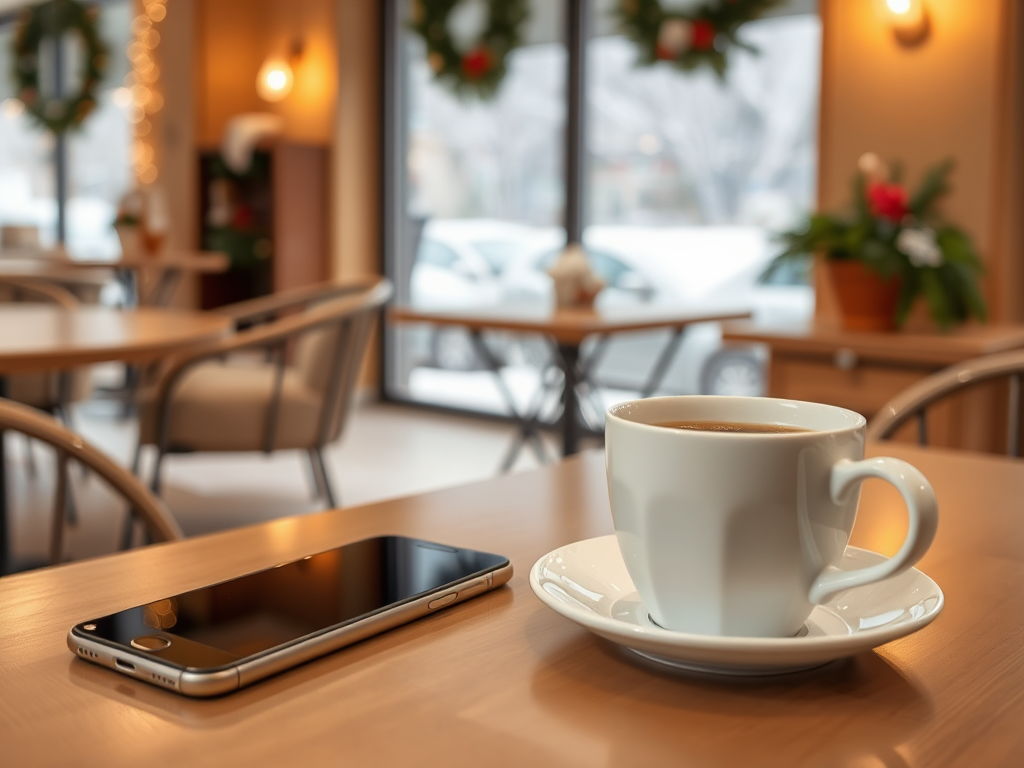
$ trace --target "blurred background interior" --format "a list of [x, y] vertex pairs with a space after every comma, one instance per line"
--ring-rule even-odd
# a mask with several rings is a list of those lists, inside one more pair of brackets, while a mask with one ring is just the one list
[[[686, 0], [459, 0], [99, 0], [54, 34], [34, 33], [33, 21], [69, 8], [0, 0], [0, 287], [6, 304], [36, 301], [18, 280], [57, 286], [80, 304], [127, 312], [147, 308], [230, 317], [235, 337], [327, 305], [312, 291], [302, 306], [278, 303], [263, 317], [260, 303], [338, 281], [388, 279], [394, 305], [430, 312], [551, 313], [556, 301], [550, 269], [567, 243], [579, 240], [604, 288], [595, 299], [597, 312], [713, 312], [741, 308], [751, 318], [736, 330], [715, 322], [691, 325], [658, 377], [654, 394], [795, 395], [857, 408], [869, 416], [899, 390], [939, 368], [979, 352], [1024, 345], [1019, 329], [960, 344], [935, 336], [934, 354], [831, 336], [800, 348], [772, 341], [840, 327], [834, 290], [806, 260], [767, 270], [781, 248], [778, 233], [800, 228], [810, 212], [850, 206], [850, 181], [867, 151], [899, 164], [912, 182], [940, 160], [955, 161], [941, 212], [968, 232], [986, 268], [981, 281], [990, 328], [1013, 328], [1024, 319], [1021, 206], [1024, 201], [1024, 67], [1019, 49], [1024, 18], [1016, 0], [795, 0], [745, 4], [757, 10], [731, 37], [711, 35], [704, 53], [727, 53], [727, 67], [685, 58], [702, 46], [699, 23], [653, 28], [644, 42], [627, 22], [640, 7], [682, 19], [703, 4]], [[335, 330], [325, 324], [312, 342], [285, 335], [273, 355], [241, 344], [236, 379], [199, 367], [181, 385], [180, 423], [222, 416], [260, 375], [267, 397], [219, 429], [259, 422], [251, 447], [177, 437], [158, 450], [159, 437], [138, 437], [160, 396], [162, 357], [110, 360], [42, 384], [48, 398], [15, 397], [21, 369], [0, 367], [8, 396], [50, 411], [147, 481], [166, 452], [158, 492], [187, 535], [485, 478], [499, 469], [518, 430], [515, 415], [531, 415], [545, 448], [512, 454], [508, 466], [519, 471], [558, 453], [559, 389], [557, 350], [542, 334], [394, 322], [383, 315], [364, 345], [340, 427], [308, 439], [280, 442], [315, 387], [303, 356]], [[673, 331], [666, 328], [589, 339], [580, 351], [592, 361], [580, 388], [580, 418], [587, 435], [599, 435], [605, 407], [643, 392]], [[8, 549], [22, 560], [52, 552], [51, 496], [63, 469], [48, 449], [8, 432], [5, 443]], [[62, 559], [108, 552], [140, 532], [125, 531], [123, 507], [97, 477], [71, 468]], [[974, 439], [956, 424], [993, 418], [986, 399], [950, 416], [949, 443]], [[481, 47], [501, 12], [510, 14], [513, 45], [498, 58]], [[908, 330], [935, 335], [922, 313], [911, 313]], [[457, 65], [437, 54], [439, 41], [451, 46]], [[12, 338], [28, 330], [15, 322], [0, 331]], [[908, 32], [904, 13], [919, 14]]]

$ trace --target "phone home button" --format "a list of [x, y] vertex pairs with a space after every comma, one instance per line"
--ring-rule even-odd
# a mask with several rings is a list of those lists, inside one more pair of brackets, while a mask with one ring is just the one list
[[428, 608], [432, 610], [446, 606], [455, 601], [458, 596], [458, 592], [454, 592], [442, 596], [432, 601], [428, 604]]
[[136, 637], [130, 641], [130, 645], [135, 648], [146, 651], [157, 651], [165, 649], [171, 644], [169, 640], [163, 637], [152, 635]]

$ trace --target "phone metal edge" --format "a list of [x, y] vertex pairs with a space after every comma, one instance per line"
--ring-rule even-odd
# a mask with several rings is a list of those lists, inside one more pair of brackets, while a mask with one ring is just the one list
[[[239, 662], [226, 669], [211, 673], [184, 670], [159, 662], [158, 658], [140, 655], [137, 651], [120, 652], [96, 639], [75, 633], [75, 626], [67, 633], [67, 646], [74, 655], [125, 675], [187, 696], [201, 698], [222, 695], [314, 659], [493, 590], [507, 583], [514, 573], [511, 560], [503, 565], [492, 571], [429, 593], [415, 600], [384, 611], [370, 618], [329, 631], [310, 640], [295, 644], [252, 660]], [[455, 591], [456, 597], [450, 602], [431, 610], [429, 604]], [[123, 667], [125, 661], [133, 666], [133, 671]]]
[[[307, 642], [287, 647], [250, 661], [243, 661], [236, 666], [239, 672], [239, 688], [339, 649], [460, 603], [492, 590], [506, 583], [512, 576], [512, 565], [510, 561], [504, 566], [480, 576], [470, 577], [447, 588], [435, 591], [411, 602], [396, 606], [367, 620], [348, 625], [326, 633]], [[457, 593], [455, 599], [437, 608], [430, 608], [430, 604], [453, 592]]]

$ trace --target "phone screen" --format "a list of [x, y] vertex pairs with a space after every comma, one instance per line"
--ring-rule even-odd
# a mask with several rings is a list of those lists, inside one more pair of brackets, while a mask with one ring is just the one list
[[355, 621], [379, 611], [504, 565], [506, 557], [450, 547], [414, 539], [390, 536], [364, 540], [255, 573], [114, 614], [76, 627], [80, 633], [126, 646], [138, 637], [157, 634], [173, 641], [153, 655], [172, 665], [207, 669], [227, 665], [336, 626]]

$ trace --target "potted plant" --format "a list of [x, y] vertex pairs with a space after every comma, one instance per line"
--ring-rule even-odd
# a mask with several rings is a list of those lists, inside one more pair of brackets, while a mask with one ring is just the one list
[[948, 189], [947, 178], [953, 166], [950, 160], [929, 169], [917, 190], [909, 196], [897, 166], [890, 169], [874, 152], [860, 157], [859, 172], [853, 180], [853, 214], [846, 216], [827, 213], [812, 214], [802, 227], [779, 235], [785, 247], [769, 268], [769, 272], [787, 261], [804, 260], [815, 254], [822, 258], [838, 297], [844, 327], [850, 330], [894, 330], [902, 325], [915, 301], [922, 296], [936, 324], [944, 331], [973, 317], [984, 322], [987, 310], [977, 283], [983, 268], [969, 236], [959, 228], [944, 221], [936, 210], [936, 202]]
[[143, 248], [142, 236], [143, 202], [141, 195], [137, 190], [132, 190], [124, 196], [119, 206], [113, 225], [120, 242], [123, 256], [131, 256], [139, 254]]

